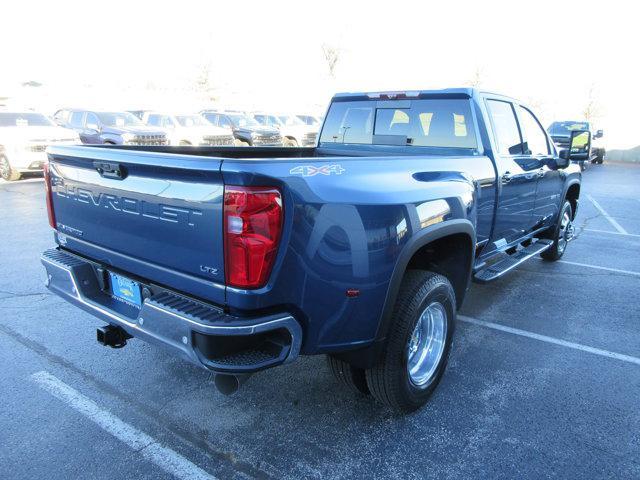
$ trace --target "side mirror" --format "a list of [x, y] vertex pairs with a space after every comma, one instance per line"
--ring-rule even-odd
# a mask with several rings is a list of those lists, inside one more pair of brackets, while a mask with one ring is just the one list
[[97, 132], [101, 131], [100, 130], [100, 127], [96, 124], [87, 124], [86, 127], [87, 129], [96, 131]]
[[569, 159], [575, 161], [588, 161], [591, 145], [591, 136], [589, 131], [585, 130], [577, 130], [571, 132], [569, 154]]
[[554, 158], [548, 163], [548, 167], [552, 170], [564, 169], [568, 167], [570, 163], [570, 153], [568, 149], [563, 149], [558, 152], [558, 158]]
[[593, 138], [595, 139], [602, 138], [603, 136], [603, 130], [601, 129], [599, 130], [597, 130]]

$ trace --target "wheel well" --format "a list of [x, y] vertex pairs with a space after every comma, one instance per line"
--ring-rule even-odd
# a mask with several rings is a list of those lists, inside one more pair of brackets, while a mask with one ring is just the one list
[[566, 199], [571, 203], [572, 207], [572, 212], [574, 219], [577, 212], [578, 200], [580, 192], [580, 184], [572, 184], [568, 189], [566, 195]]
[[414, 254], [407, 265], [407, 269], [421, 269], [436, 272], [446, 277], [451, 283], [454, 289], [458, 308], [460, 307], [464, 298], [470, 280], [473, 247], [471, 238], [466, 234], [460, 233], [446, 236], [433, 241], [422, 247]]
[[106, 144], [111, 145], [115, 145], [116, 143], [112, 141], [108, 140], [107, 140], [103, 143]]

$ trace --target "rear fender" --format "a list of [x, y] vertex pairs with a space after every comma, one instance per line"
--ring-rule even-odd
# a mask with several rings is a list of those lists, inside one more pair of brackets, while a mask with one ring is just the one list
[[[423, 247], [439, 239], [456, 234], [466, 234], [470, 239], [473, 247], [476, 243], [475, 229], [471, 221], [464, 219], [454, 219], [446, 222], [428, 227], [416, 233], [405, 246], [399, 256], [392, 274], [379, 323], [378, 329], [374, 343], [366, 348], [339, 353], [336, 356], [357, 367], [364, 368], [369, 368], [374, 365], [385, 344], [391, 324], [392, 314], [404, 275], [413, 256]], [[467, 269], [465, 293], [471, 282], [471, 276], [474, 257], [474, 248], [472, 247], [468, 264], [461, 267]], [[464, 297], [456, 299], [459, 308]]]

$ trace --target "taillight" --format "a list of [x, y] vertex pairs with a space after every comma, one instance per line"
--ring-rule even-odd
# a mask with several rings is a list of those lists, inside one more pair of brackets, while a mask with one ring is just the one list
[[49, 223], [52, 228], [56, 229], [56, 223], [55, 214], [53, 206], [53, 195], [51, 183], [51, 179], [48, 160], [44, 162], [43, 168], [44, 180], [46, 195], [46, 201], [48, 217]]
[[225, 272], [226, 283], [231, 286], [249, 289], [260, 288], [266, 284], [275, 260], [282, 229], [283, 209], [280, 191], [274, 187], [255, 187], [225, 186], [224, 201], [224, 226]]

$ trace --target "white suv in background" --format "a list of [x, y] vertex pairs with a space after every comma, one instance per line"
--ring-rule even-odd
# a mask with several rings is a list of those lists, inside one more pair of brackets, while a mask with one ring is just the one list
[[149, 126], [161, 127], [166, 130], [171, 145], [196, 146], [234, 146], [234, 141], [233, 132], [229, 129], [214, 126], [199, 114], [175, 114], [159, 112], [145, 112], [142, 117], [143, 122]]
[[23, 173], [32, 172], [39, 172], [43, 170], [43, 165], [47, 157], [45, 151], [48, 146], [54, 144], [68, 144], [81, 143], [78, 134], [72, 130], [58, 126], [43, 114], [27, 111], [8, 111], [0, 110], [0, 176], [5, 180], [10, 181], [19, 180]]
[[279, 130], [283, 138], [283, 145], [295, 147], [300, 146], [304, 147], [315, 146], [317, 137], [317, 129], [305, 123], [295, 115], [284, 114], [254, 113], [253, 118], [263, 125], [275, 127]]

